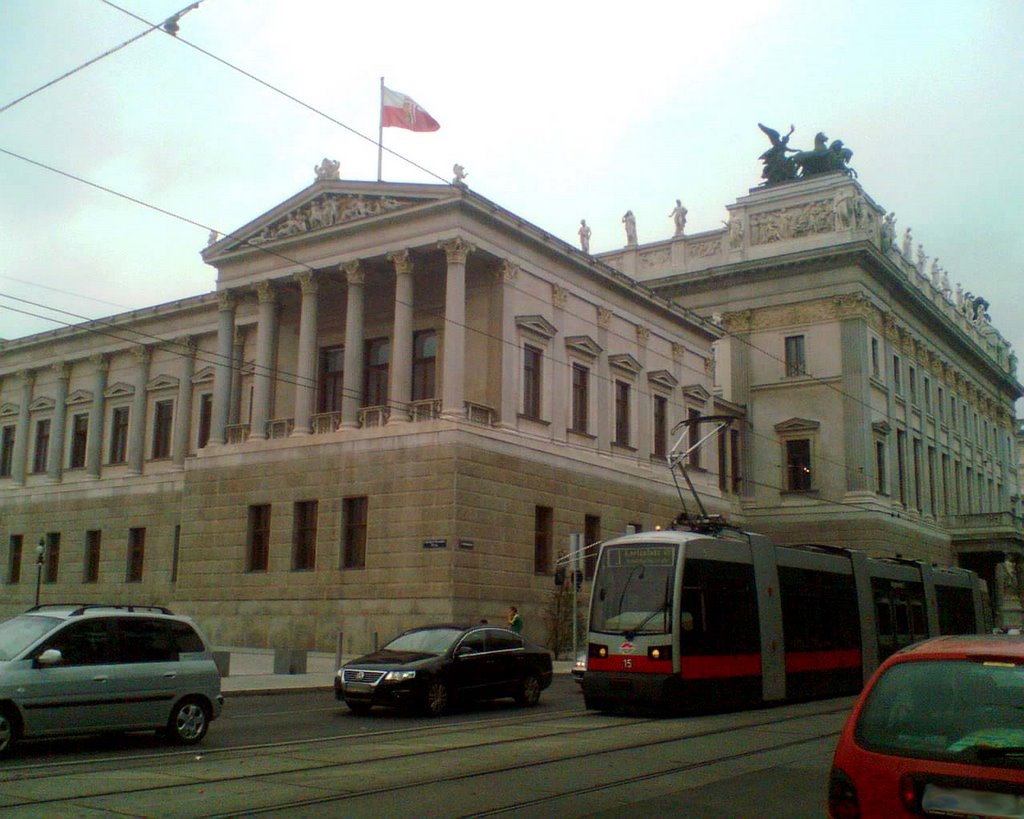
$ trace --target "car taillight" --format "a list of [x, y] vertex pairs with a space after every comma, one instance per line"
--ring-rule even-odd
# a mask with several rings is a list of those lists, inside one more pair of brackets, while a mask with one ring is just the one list
[[911, 812], [917, 812], [918, 796], [916, 783], [913, 777], [909, 775], [905, 775], [901, 777], [899, 784], [899, 793], [901, 801], [906, 809]]
[[856, 789], [851, 779], [841, 769], [833, 767], [830, 773], [828, 799], [829, 816], [833, 819], [859, 819], [860, 813]]

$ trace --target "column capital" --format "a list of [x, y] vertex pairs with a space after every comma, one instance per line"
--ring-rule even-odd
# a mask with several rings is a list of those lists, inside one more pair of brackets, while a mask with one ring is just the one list
[[198, 349], [198, 342], [195, 336], [185, 335], [179, 337], [174, 340], [174, 346], [184, 354], [190, 357], [194, 356]]
[[252, 285], [256, 292], [260, 304], [271, 303], [275, 303], [277, 299], [277, 295], [276, 290], [269, 280], [264, 280]]
[[55, 378], [56, 378], [60, 381], [67, 381], [70, 376], [70, 367], [66, 362], [60, 361], [52, 364], [50, 368]]
[[26, 368], [17, 372], [16, 375], [22, 382], [22, 386], [33, 386], [36, 376], [36, 370]]
[[109, 369], [110, 361], [109, 355], [105, 354], [93, 354], [87, 359], [97, 372], [105, 372]]
[[130, 352], [133, 359], [139, 364], [144, 364], [148, 363], [151, 353], [149, 346], [139, 344], [141, 345], [135, 345], [130, 348]]
[[642, 348], [647, 348], [650, 336], [650, 329], [641, 325], [636, 325], [636, 331], [637, 343]]
[[557, 285], [552, 285], [552, 300], [553, 306], [557, 309], [564, 310], [566, 306], [568, 298], [568, 294], [567, 290]]
[[520, 271], [520, 267], [507, 259], [503, 259], [500, 264], [498, 271], [499, 281], [511, 284], [517, 280]]
[[306, 271], [301, 273], [296, 274], [295, 279], [299, 284], [303, 296], [312, 296], [317, 294], [319, 285], [319, 278], [315, 272]]
[[454, 239], [438, 242], [438, 247], [444, 250], [449, 263], [464, 264], [469, 253], [476, 250], [475, 246], [456, 236]]
[[407, 248], [402, 250], [387, 253], [386, 258], [393, 263], [396, 274], [413, 273], [413, 262], [410, 253]]
[[345, 263], [341, 265], [341, 271], [345, 274], [348, 285], [363, 285], [365, 282], [365, 272], [362, 268], [360, 260], [356, 259]]
[[607, 329], [610, 326], [613, 315], [612, 311], [602, 307], [597, 307], [597, 323], [599, 328]]
[[234, 292], [230, 290], [222, 290], [217, 292], [218, 308], [221, 312], [233, 311], [236, 306], [236, 300]]

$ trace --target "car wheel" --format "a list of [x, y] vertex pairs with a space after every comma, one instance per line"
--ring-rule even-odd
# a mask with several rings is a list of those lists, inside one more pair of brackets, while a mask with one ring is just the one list
[[432, 680], [427, 687], [425, 705], [427, 713], [433, 716], [441, 716], [448, 710], [450, 697], [448, 686], [441, 680]]
[[169, 741], [175, 744], [194, 744], [199, 742], [205, 735], [209, 726], [209, 709], [203, 702], [196, 698], [186, 698], [179, 702], [172, 711], [166, 730], [166, 735]]
[[351, 712], [356, 715], [366, 715], [371, 711], [372, 705], [368, 703], [351, 701], [345, 700], [346, 705]]
[[541, 693], [541, 684], [539, 678], [533, 674], [529, 674], [520, 681], [518, 689], [515, 696], [515, 700], [520, 706], [532, 707], [537, 705], [539, 701]]
[[0, 707], [0, 756], [6, 754], [14, 744], [18, 737], [18, 724], [13, 712], [9, 707]]

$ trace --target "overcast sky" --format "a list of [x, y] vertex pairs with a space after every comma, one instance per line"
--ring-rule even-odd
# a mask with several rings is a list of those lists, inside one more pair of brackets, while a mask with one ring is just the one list
[[[1019, 147], [1024, 123], [1024, 4], [1020, 0], [703, 3], [468, 3], [205, 0], [181, 20], [178, 40], [158, 31], [0, 113], [0, 148], [228, 233], [309, 185], [323, 156], [339, 160], [342, 179], [376, 179], [376, 146], [189, 46], [188, 42], [260, 78], [375, 140], [381, 75], [391, 88], [410, 95], [442, 125], [434, 134], [385, 129], [385, 145], [436, 175], [385, 154], [384, 180], [426, 182], [449, 180], [454, 161], [466, 167], [470, 188], [573, 244], [580, 217], [593, 228], [592, 252], [611, 250], [624, 244], [621, 215], [633, 209], [641, 243], [669, 237], [674, 199], [689, 207], [688, 234], [721, 226], [726, 206], [760, 182], [759, 154], [769, 146], [758, 121], [782, 131], [796, 125], [790, 146], [810, 148], [819, 129], [849, 146], [863, 188], [925, 247], [963, 288], [988, 298], [993, 323], [1018, 351], [1024, 350], [1024, 160]], [[94, 318], [213, 290], [215, 272], [198, 257], [209, 232], [4, 153], [0, 153], [0, 337], [15, 338], [76, 320], [54, 309]], [[101, 0], [0, 0], [0, 107], [145, 30], [146, 26]], [[156, 24], [182, 8], [185, 0], [118, 0], [119, 5]]]

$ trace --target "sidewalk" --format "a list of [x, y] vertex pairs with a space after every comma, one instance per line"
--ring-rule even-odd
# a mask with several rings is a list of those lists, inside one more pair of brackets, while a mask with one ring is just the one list
[[[323, 652], [306, 652], [305, 673], [275, 673], [275, 652], [271, 649], [226, 647], [215, 649], [215, 654], [228, 656], [227, 676], [222, 673], [221, 688], [224, 696], [279, 692], [306, 689], [333, 689], [335, 670], [335, 654]], [[554, 661], [554, 674], [568, 674], [571, 670], [573, 663], [569, 661]], [[342, 658], [343, 663], [355, 658], [347, 656]], [[296, 661], [293, 666], [301, 669], [301, 661]]]

